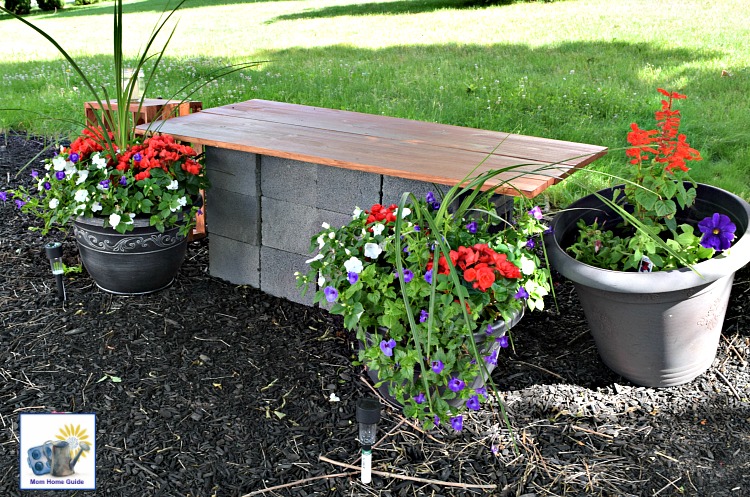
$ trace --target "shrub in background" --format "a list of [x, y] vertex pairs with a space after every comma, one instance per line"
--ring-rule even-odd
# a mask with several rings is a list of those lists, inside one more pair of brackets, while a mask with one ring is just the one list
[[58, 9], [62, 9], [64, 6], [64, 0], [37, 0], [37, 4], [40, 9], [44, 11], [52, 11]]
[[16, 14], [20, 15], [24, 15], [29, 13], [31, 9], [31, 0], [5, 0], [5, 8], [10, 11]]

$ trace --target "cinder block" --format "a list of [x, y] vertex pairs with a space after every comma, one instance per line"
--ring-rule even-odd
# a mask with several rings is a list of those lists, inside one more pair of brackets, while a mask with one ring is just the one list
[[262, 221], [261, 226], [261, 239], [263, 245], [288, 252], [299, 254], [308, 254], [311, 236], [321, 230], [321, 226], [317, 209], [307, 206], [281, 200], [264, 197], [261, 200]]
[[209, 237], [209, 267], [211, 275], [234, 284], [242, 284], [260, 288], [260, 247], [224, 237], [211, 233]]
[[430, 183], [409, 179], [387, 176], [383, 176], [382, 195], [381, 203], [385, 205], [394, 204], [399, 204], [403, 192], [411, 192], [418, 198], [423, 199], [427, 193], [431, 191], [435, 194], [436, 198], [441, 197], [437, 193], [441, 192], [443, 195], [449, 191], [451, 187], [444, 185], [437, 185]]
[[285, 298], [291, 301], [312, 306], [315, 292], [314, 284], [310, 287], [303, 298], [300, 291], [297, 287], [295, 272], [306, 273], [310, 267], [305, 263], [310, 257], [272, 248], [264, 245], [261, 249], [261, 260], [262, 276], [260, 289], [264, 292], [274, 296]]
[[260, 168], [261, 174], [261, 196], [281, 200], [289, 200], [293, 199], [295, 203], [312, 207], [316, 206], [317, 172], [317, 165], [288, 159], [266, 156], [261, 156], [261, 164]]
[[206, 169], [208, 178], [213, 188], [240, 193], [251, 196], [259, 196], [259, 186], [260, 182], [258, 158], [257, 154], [213, 147], [206, 147]]
[[207, 201], [206, 220], [209, 233], [218, 235], [254, 245], [260, 245], [260, 198], [256, 196], [251, 196], [212, 187], [206, 194]]
[[351, 214], [356, 206], [364, 209], [368, 209], [374, 204], [380, 202], [381, 175], [329, 166], [317, 165], [317, 193], [316, 206], [321, 209], [347, 214]]

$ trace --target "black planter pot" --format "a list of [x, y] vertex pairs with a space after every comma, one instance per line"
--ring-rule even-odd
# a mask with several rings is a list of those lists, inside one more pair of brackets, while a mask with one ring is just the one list
[[148, 220], [134, 219], [135, 227], [131, 232], [121, 234], [109, 227], [104, 227], [102, 218], [79, 218], [74, 221], [74, 231], [81, 259], [86, 269], [98, 287], [110, 293], [131, 295], [151, 293], [168, 287], [175, 278], [184, 259], [187, 245], [187, 238], [180, 235], [177, 227], [166, 230], [162, 233], [149, 225]]
[[[677, 214], [681, 220], [694, 223], [717, 212], [729, 216], [737, 228], [736, 239], [729, 251], [689, 268], [649, 273], [611, 271], [580, 263], [565, 251], [578, 237], [577, 221], [583, 218], [588, 224], [598, 217], [599, 222], [605, 219], [614, 227], [620, 218], [595, 195], [584, 197], [556, 216], [552, 223], [552, 233], [544, 237], [551, 266], [574, 284], [602, 361], [614, 371], [636, 384], [655, 387], [665, 387], [689, 382], [709, 368], [715, 357], [735, 272], [750, 262], [750, 204], [729, 192], [707, 185], [698, 185], [695, 207]], [[614, 188], [598, 192], [611, 200]]]

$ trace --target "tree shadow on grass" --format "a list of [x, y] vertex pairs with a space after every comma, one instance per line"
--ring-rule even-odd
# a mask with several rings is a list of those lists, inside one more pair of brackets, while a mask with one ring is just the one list
[[[302, 12], [278, 16], [266, 23], [304, 19], [330, 18], [344, 16], [389, 15], [412, 14], [428, 12], [439, 10], [482, 7], [487, 5], [477, 3], [476, 0], [404, 0], [400, 1], [378, 2], [331, 6], [318, 9], [307, 9]], [[509, 3], [509, 0], [505, 0], [497, 3]]]

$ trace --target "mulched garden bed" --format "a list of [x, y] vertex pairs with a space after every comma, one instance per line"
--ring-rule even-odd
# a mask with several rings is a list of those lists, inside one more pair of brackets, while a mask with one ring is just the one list
[[[528, 314], [513, 331], [517, 351], [508, 353], [492, 374], [507, 410], [512, 432], [497, 412], [486, 409], [470, 416], [461, 434], [445, 428], [425, 433], [414, 427], [395, 410], [385, 406], [373, 458], [374, 480], [368, 487], [360, 484], [357, 471], [343, 464], [359, 466], [354, 407], [358, 397], [375, 394], [359, 369], [351, 365], [352, 337], [328, 313], [271, 297], [253, 288], [229, 284], [207, 275], [210, 237], [190, 243], [187, 260], [173, 286], [157, 294], [135, 297], [116, 297], [99, 290], [84, 273], [66, 279], [68, 302], [59, 303], [42, 244], [53, 239], [63, 242], [67, 265], [79, 264], [72, 236], [58, 233], [43, 237], [27, 228], [35, 223], [18, 212], [11, 201], [0, 206], [0, 495], [19, 495], [18, 413], [71, 411], [97, 413], [97, 494], [125, 496], [372, 496], [554, 495], [651, 496], [688, 495], [733, 496], [750, 495], [750, 311], [750, 269], [738, 272], [715, 366], [690, 384], [664, 389], [636, 387], [607, 369], [599, 359], [575, 293], [567, 282], [557, 284], [558, 310]], [[0, 191], [29, 181], [28, 170], [16, 176], [20, 167], [43, 148], [43, 140], [11, 133], [0, 137]], [[51, 491], [24, 494], [61, 495]]]

